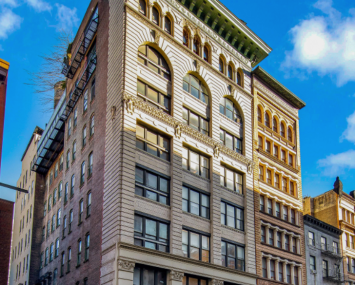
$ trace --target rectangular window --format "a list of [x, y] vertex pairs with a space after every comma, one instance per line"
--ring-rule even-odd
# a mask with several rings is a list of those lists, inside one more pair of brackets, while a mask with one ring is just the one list
[[234, 269], [240, 270], [241, 271], [245, 271], [245, 250], [244, 246], [242, 246], [224, 241], [222, 240], [221, 244], [222, 266], [228, 267]]
[[44, 263], [45, 266], [48, 265], [49, 253], [49, 251], [48, 246], [45, 251], [45, 265]]
[[182, 165], [183, 169], [189, 170], [193, 173], [198, 175], [204, 178], [209, 178], [209, 158], [203, 155], [193, 151], [185, 147], [183, 147], [182, 153], [183, 151]]
[[277, 187], [275, 188], [280, 189], [280, 178], [279, 174], [276, 174], [275, 172], [274, 179], [274, 187]]
[[312, 270], [316, 270], [316, 260], [314, 256], [310, 256], [310, 269]]
[[220, 143], [233, 150], [237, 152], [238, 153], [242, 154], [242, 140], [228, 133], [224, 130], [220, 129]]
[[295, 253], [297, 253], [297, 242], [296, 238], [293, 237], [292, 240], [292, 244], [293, 244], [292, 248], [292, 252]]
[[280, 210], [280, 203], [276, 202], [275, 204], [276, 208], [275, 211], [276, 209], [276, 217], [280, 218], [281, 217]]
[[289, 285], [291, 282], [291, 266], [292, 265], [288, 264], [286, 266], [287, 282]]
[[266, 144], [265, 151], [269, 153], [271, 153], [271, 142], [268, 140], [266, 140]]
[[157, 108], [160, 109], [166, 113], [170, 113], [170, 104], [171, 96], [169, 95], [164, 94], [152, 88], [148, 85], [138, 80], [137, 85], [137, 90], [138, 96], [142, 98], [147, 102]]
[[85, 147], [86, 145], [87, 131], [85, 126], [82, 131], [82, 147]]
[[75, 108], [74, 113], [74, 120], [73, 125], [74, 123], [74, 129], [77, 125], [77, 108]]
[[65, 254], [63, 251], [62, 255], [61, 264], [61, 276], [65, 275], [64, 274], [64, 270], [65, 258]]
[[288, 221], [288, 207], [287, 206], [283, 206], [283, 219], [286, 221]]
[[191, 213], [208, 219], [210, 218], [210, 199], [209, 195], [204, 194], [200, 192], [197, 190], [189, 188], [190, 187], [183, 186], [182, 189], [182, 207], [183, 211]]
[[287, 179], [286, 178], [282, 178], [282, 190], [286, 192], [287, 192]]
[[88, 90], [86, 90], [83, 97], [83, 112], [84, 114], [87, 110], [88, 106]]
[[333, 241], [333, 253], [338, 254], [339, 254], [339, 248], [338, 243]]
[[268, 214], [273, 215], [273, 209], [272, 200], [268, 199], [267, 201], [268, 207]]
[[68, 252], [67, 267], [67, 273], [71, 272], [70, 271], [70, 267], [71, 257], [71, 248], [68, 248]]
[[274, 245], [274, 230], [273, 229], [269, 229], [269, 245], [275, 246]]
[[80, 265], [81, 261], [82, 244], [81, 238], [78, 242], [78, 246], [77, 261], [77, 265]]
[[314, 233], [309, 231], [308, 234], [309, 245], [315, 246], [315, 237]]
[[260, 196], [259, 201], [260, 199], [260, 211], [263, 211], [264, 213], [265, 209], [264, 200], [264, 196]]
[[145, 151], [153, 155], [161, 158], [168, 161], [170, 160], [170, 139], [167, 137], [162, 135], [157, 132], [140, 125], [136, 125], [136, 147]]
[[272, 174], [271, 170], [267, 169], [266, 174], [266, 180], [267, 178], [266, 182], [271, 185], [272, 183]]
[[323, 277], [328, 277], [328, 261], [324, 260], [322, 260], [323, 275]]
[[221, 222], [222, 224], [239, 230], [244, 231], [244, 210], [240, 208], [222, 201], [221, 204]]
[[95, 76], [92, 80], [91, 85], [91, 101], [94, 99], [96, 94], [95, 93], [96, 89], [95, 91], [95, 78], [96, 80]]
[[161, 222], [152, 219], [137, 215], [135, 215], [134, 222], [134, 244], [140, 246], [165, 252], [169, 252], [169, 224]]
[[200, 260], [205, 262], [209, 262], [211, 260], [209, 259], [210, 253], [210, 240], [209, 236], [199, 233], [192, 231], [183, 229], [182, 234], [182, 246], [183, 256], [188, 257], [196, 260]]
[[207, 279], [203, 278], [201, 278], [193, 276], [186, 276], [186, 274], [183, 278], [182, 285], [207, 285], [209, 283]]
[[281, 282], [285, 281], [283, 279], [283, 263], [279, 262], [278, 264], [279, 274], [279, 279], [277, 279]]
[[283, 150], [281, 150], [281, 159], [285, 164], [286, 162], [286, 152]]
[[[167, 276], [166, 271], [162, 269], [144, 266], [140, 265], [136, 265], [134, 268], [133, 281], [133, 285], [166, 285], [167, 283]], [[202, 285], [208, 285], [206, 284], [208, 283], [204, 284]], [[183, 277], [186, 278], [186, 276]], [[194, 284], [197, 285], [199, 284]]]
[[274, 145], [273, 154], [277, 159], [278, 157], [278, 149], [279, 149], [277, 145]]
[[275, 279], [275, 262], [274, 260], [270, 260], [270, 279], [276, 280]]
[[295, 285], [299, 285], [299, 280], [298, 271], [298, 267], [294, 267], [294, 281]]
[[83, 220], [83, 211], [84, 211], [83, 207], [84, 203], [82, 198], [79, 203], [79, 224], [81, 224]]
[[290, 153], [289, 156], [288, 161], [289, 159], [288, 163], [289, 161], [289, 166], [293, 167], [293, 157]]
[[261, 226], [261, 241], [262, 243], [266, 243], [266, 230], [265, 226]]
[[135, 176], [135, 194], [168, 205], [170, 200], [169, 196], [170, 190], [170, 181], [167, 177], [157, 173], [149, 171], [139, 167], [136, 167]]
[[321, 237], [321, 248], [322, 250], [326, 250], [327, 248], [327, 242], [325, 237]]
[[72, 232], [71, 227], [73, 220], [73, 211], [71, 208], [69, 215], [69, 225], [68, 234], [70, 234]]
[[285, 250], [290, 251], [290, 236], [289, 235], [285, 235]]
[[290, 190], [289, 188], [290, 192], [290, 195], [295, 196], [296, 196], [295, 193], [295, 183], [292, 181], [291, 180], [289, 184]]
[[243, 194], [243, 174], [225, 167], [221, 165], [220, 168], [220, 184], [225, 187], [237, 193], [242, 194]]
[[267, 260], [264, 256], [262, 259], [262, 274], [263, 278], [268, 278], [267, 273]]
[[279, 248], [282, 248], [282, 236], [281, 232], [277, 232], [276, 237], [277, 235], [277, 242], [276, 246]]
[[292, 224], [296, 224], [295, 215], [295, 210], [293, 209], [292, 208], [290, 212], [291, 214], [291, 222]]
[[183, 122], [191, 127], [196, 130], [208, 136], [209, 134], [209, 121], [198, 115], [194, 113], [188, 109], [184, 107], [183, 108]]
[[351, 259], [352, 261], [352, 273], [355, 273], [355, 259]]
[[350, 258], [348, 257], [346, 257], [347, 271], [350, 272], [351, 272], [350, 263]]
[[259, 168], [259, 180], [264, 181], [264, 167], [260, 165]]
[[92, 196], [91, 192], [90, 192], [87, 197], [87, 216], [88, 218], [91, 214], [91, 194]]

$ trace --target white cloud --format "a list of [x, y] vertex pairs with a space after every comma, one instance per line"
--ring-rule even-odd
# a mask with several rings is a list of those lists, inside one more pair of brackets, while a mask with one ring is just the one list
[[309, 19], [303, 20], [289, 31], [292, 37], [291, 41], [293, 45], [293, 50], [286, 52], [285, 60], [282, 65], [283, 68], [292, 72], [297, 73], [304, 71], [307, 73], [317, 72], [321, 77], [327, 75], [336, 77], [337, 86], [341, 86], [350, 81], [355, 81], [355, 9], [350, 9], [348, 17], [343, 17], [340, 12], [333, 8], [331, 0], [320, 0], [314, 4], [314, 8], [321, 11], [324, 15], [318, 16], [311, 15]]
[[56, 6], [58, 10], [57, 15], [58, 23], [56, 26], [57, 31], [62, 31], [71, 32], [74, 26], [77, 26], [79, 19], [77, 16], [77, 9], [75, 8], [71, 9], [61, 4], [56, 4]]
[[1, 44], [0, 46], [0, 51], [4, 51], [3, 47], [2, 46]]
[[18, 4], [16, 0], [1, 0], [0, 5], [5, 6], [5, 5], [13, 7], [16, 7]]
[[348, 124], [347, 128], [342, 135], [341, 140], [345, 139], [351, 142], [355, 143], [355, 112], [347, 118], [347, 122]]
[[345, 152], [337, 154], [332, 154], [328, 156], [324, 159], [319, 160], [318, 163], [319, 166], [324, 168], [324, 170], [323, 174], [327, 176], [337, 176], [344, 172], [345, 169], [355, 169], [355, 150], [350, 150]]
[[49, 11], [51, 11], [52, 7], [50, 4], [42, 0], [25, 0], [26, 3], [33, 8], [38, 12]]
[[16, 30], [19, 29], [21, 24], [23, 20], [22, 18], [14, 13], [10, 10], [6, 8], [3, 8], [0, 14], [0, 39], [6, 39], [8, 36], [10, 34]]

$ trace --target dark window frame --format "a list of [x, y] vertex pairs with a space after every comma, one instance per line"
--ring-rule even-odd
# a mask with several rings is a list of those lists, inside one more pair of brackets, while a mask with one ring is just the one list
[[[202, 102], [208, 105], [210, 104], [210, 98], [209, 93], [207, 88], [202, 81], [195, 76], [191, 74], [186, 74], [183, 79], [183, 90], [187, 92]], [[191, 78], [194, 78], [198, 83], [199, 87], [195, 86], [191, 83]], [[197, 93], [195, 94], [198, 96], [193, 95], [192, 88], [194, 88], [195, 89]]]
[[[187, 252], [186, 257], [191, 258], [190, 254], [191, 252], [191, 233], [198, 235], [199, 235], [199, 259], [196, 259], [201, 261], [210, 263], [211, 261], [211, 239], [210, 237], [211, 235], [207, 233], [203, 233], [200, 231], [188, 228], [183, 226], [182, 231], [182, 234], [185, 230], [186, 233], [187, 231], [187, 238], [188, 236], [187, 244], [184, 244], [182, 241], [182, 247], [186, 246]], [[204, 261], [202, 260], [203, 256], [202, 253], [203, 249], [202, 246], [203, 242], [202, 241], [202, 237], [204, 237], [208, 238], [208, 261]], [[183, 250], [183, 254], [185, 257], [184, 252], [184, 248]], [[183, 237], [183, 233], [182, 235], [182, 239]]]
[[[152, 105], [153, 105], [164, 112], [170, 114], [171, 110], [171, 99], [172, 99], [170, 94], [165, 94], [155, 88], [151, 85], [141, 80], [137, 80], [137, 93], [140, 98]], [[153, 91], [157, 93], [158, 95], [157, 94], [158, 101], [156, 101], [148, 97], [148, 92], [149, 88]], [[138, 91], [138, 88], [139, 84], [144, 85], [144, 94]], [[168, 104], [164, 105], [164, 101], [168, 102], [166, 103]]]
[[[234, 228], [238, 230], [243, 231], [245, 230], [244, 209], [244, 208], [224, 200], [222, 200], [221, 203], [221, 224], [225, 225], [226, 226]], [[234, 226], [232, 226], [228, 225], [228, 206], [233, 207], [234, 211]], [[238, 217], [238, 210], [239, 210], [241, 214], [241, 218], [239, 220]], [[239, 227], [238, 228], [238, 223], [241, 226]], [[224, 208], [224, 212], [223, 214], [223, 210]]]
[[[182, 210], [189, 213], [208, 219], [210, 219], [210, 195], [205, 192], [200, 190], [193, 187], [188, 186], [184, 184], [183, 183], [182, 190]], [[197, 192], [199, 196], [199, 200], [198, 204], [199, 214], [192, 213], [191, 210], [191, 203], [193, 203], [191, 200], [191, 191], [196, 192]], [[208, 206], [203, 206], [202, 203], [202, 197], [205, 196], [208, 198]], [[188, 193], [187, 198], [188, 199], [184, 198], [184, 188], [186, 188]], [[205, 209], [206, 207], [206, 216], [202, 215], [204, 207]], [[185, 208], [184, 207], [184, 201], [186, 201], [187, 209]]]
[[[201, 178], [209, 179], [210, 175], [210, 157], [198, 151], [196, 151], [187, 146], [183, 146], [183, 147], [182, 168], [191, 172], [197, 175], [203, 177]], [[191, 152], [194, 154], [198, 155], [199, 160], [198, 167], [198, 173], [196, 173], [193, 171], [191, 171]], [[202, 158], [206, 160], [207, 160], [207, 164], [208, 168], [207, 168], [204, 166], [202, 166]], [[203, 174], [202, 168], [205, 170], [207, 175], [203, 176], [202, 174]], [[185, 157], [184, 156], [184, 150], [187, 151], [187, 158]], [[186, 163], [184, 166], [184, 161], [186, 161]], [[186, 164], [186, 168], [185, 166]]]
[[[233, 268], [228, 266], [228, 262], [229, 258], [234, 259], [234, 269], [241, 271], [245, 271], [245, 246], [240, 244], [223, 239], [221, 240], [221, 247], [223, 250], [223, 246], [222, 244], [225, 243], [225, 255], [221, 249], [222, 263], [222, 267], [223, 265], [223, 258], [224, 260], [224, 266], [229, 268]], [[231, 256], [228, 255], [228, 245], [234, 246], [235, 248], [235, 257]], [[238, 257], [238, 248], [242, 248], [244, 252], [243, 255], [244, 255], [243, 259]], [[242, 269], [239, 269], [238, 261], [242, 262], [240, 263]]]
[[[220, 143], [225, 146], [240, 154], [243, 154], [243, 141], [242, 139], [237, 137], [225, 130], [220, 128]], [[228, 135], [232, 137], [232, 144], [233, 144], [232, 148], [228, 147], [226, 144], [226, 136]], [[240, 147], [238, 147], [238, 142], [239, 144]]]
[[[209, 131], [210, 121], [207, 119], [206, 119], [198, 114], [185, 107], [183, 107], [183, 122], [187, 125], [196, 130], [208, 136], [209, 136]], [[197, 129], [194, 125], [191, 124], [191, 113], [195, 116], [199, 117], [198, 118], [198, 125]], [[203, 123], [206, 123], [207, 125], [207, 130], [202, 127]], [[185, 111], [186, 109], [186, 113]]]

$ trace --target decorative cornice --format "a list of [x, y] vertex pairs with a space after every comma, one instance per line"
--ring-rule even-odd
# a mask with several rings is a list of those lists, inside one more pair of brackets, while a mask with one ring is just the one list
[[214, 154], [217, 158], [219, 156], [220, 152], [236, 160], [241, 162], [247, 166], [249, 175], [254, 168], [254, 162], [246, 157], [236, 152], [221, 144], [217, 141], [206, 135], [184, 124], [180, 121], [160, 110], [148, 104], [144, 101], [140, 99], [135, 95], [131, 95], [126, 92], [125, 91], [123, 99], [128, 113], [133, 114], [134, 110], [138, 109], [148, 114], [153, 116], [163, 122], [175, 128], [175, 134], [176, 138], [180, 139], [182, 133], [184, 133], [203, 143], [207, 144], [209, 146], [214, 149]]
[[[125, 5], [130, 9], [127, 9], [128, 13], [132, 15], [137, 19], [141, 21], [148, 27], [153, 31], [160, 31], [159, 41], [161, 38], [171, 43], [176, 44], [177, 48], [181, 51], [190, 55], [192, 59], [198, 61], [199, 65], [200, 65], [199, 70], [203, 67], [218, 76], [224, 78], [219, 81], [223, 82], [227, 85], [231, 85], [235, 87], [235, 89], [242, 93], [250, 98], [253, 98], [253, 95], [249, 93], [240, 86], [235, 82], [229, 79], [226, 75], [222, 74], [210, 64], [205, 62], [202, 58], [196, 55], [193, 51], [188, 48], [184, 46], [177, 40], [172, 36], [156, 25], [151, 23], [150, 21], [137, 11], [129, 4], [125, 2]], [[251, 69], [243, 67], [248, 71]]]
[[254, 80], [254, 86], [258, 88], [259, 90], [263, 92], [263, 94], [268, 95], [269, 97], [269, 99], [271, 99], [276, 103], [280, 105], [285, 109], [284, 111], [292, 113], [294, 116], [298, 117], [298, 113], [294, 108], [294, 107], [289, 104], [288, 104], [273, 92], [270, 90], [257, 80]]
[[182, 282], [183, 281], [184, 273], [179, 271], [173, 270], [170, 271], [170, 276], [171, 280]]
[[118, 270], [132, 272], [134, 271], [135, 263], [131, 261], [125, 260], [123, 260], [119, 259], [117, 265], [118, 263]]

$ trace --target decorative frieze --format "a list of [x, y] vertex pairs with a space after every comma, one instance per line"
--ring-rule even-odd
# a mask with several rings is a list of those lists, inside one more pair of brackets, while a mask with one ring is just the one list
[[136, 108], [148, 114], [153, 116], [158, 119], [175, 128], [175, 134], [176, 138], [180, 139], [182, 132], [193, 138], [208, 145], [214, 149], [214, 156], [219, 158], [220, 152], [226, 155], [247, 165], [248, 169], [248, 173], [251, 173], [254, 166], [254, 162], [246, 157], [223, 145], [216, 141], [210, 137], [196, 130], [185, 124], [182, 124], [180, 121], [147, 103], [136, 96], [129, 94], [125, 91], [123, 99], [128, 113], [132, 114]]

